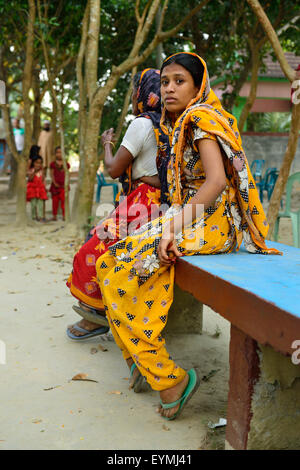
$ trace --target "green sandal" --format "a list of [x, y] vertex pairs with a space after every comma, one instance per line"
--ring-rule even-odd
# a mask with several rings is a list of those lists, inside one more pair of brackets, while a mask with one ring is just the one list
[[[144, 378], [140, 372], [139, 372], [134, 381], [130, 387], [130, 388], [134, 390], [135, 393], [139, 393], [142, 391], [144, 380]], [[130, 371], [130, 378], [134, 377], [133, 376], [133, 373], [136, 367], [137, 367], [135, 363], [132, 364]]]
[[196, 370], [191, 368], [188, 372], [189, 378], [189, 382], [180, 399], [172, 403], [163, 403], [160, 399], [160, 403], [163, 409], [169, 409], [174, 407], [179, 404], [181, 404], [177, 412], [171, 417], [167, 417], [163, 416], [164, 419], [169, 420], [173, 420], [177, 418], [181, 413], [184, 407], [188, 402], [200, 386], [200, 379]]

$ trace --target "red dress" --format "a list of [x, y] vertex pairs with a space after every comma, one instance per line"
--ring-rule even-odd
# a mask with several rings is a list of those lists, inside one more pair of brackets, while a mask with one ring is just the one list
[[29, 201], [34, 198], [45, 200], [47, 200], [48, 199], [43, 176], [42, 171], [40, 171], [34, 175], [33, 179], [27, 182], [27, 193], [26, 197], [27, 201]]
[[[144, 223], [151, 220], [151, 212], [154, 206], [160, 207], [160, 190], [141, 182], [136, 189], [121, 202], [117, 208], [112, 212], [108, 218], [103, 221], [94, 229], [92, 238], [81, 247], [75, 256], [73, 262], [73, 270], [69, 277], [67, 284], [72, 295], [79, 300], [90, 306], [100, 310], [104, 308], [101, 291], [98, 284], [96, 270], [96, 262], [100, 256], [106, 252], [108, 248], [119, 240], [124, 237], [122, 230], [127, 230], [137, 218], [140, 214], [135, 212], [134, 207], [139, 207], [143, 206], [145, 210], [145, 218]], [[110, 239], [102, 238], [107, 230], [110, 234]], [[139, 228], [139, 224], [131, 229]], [[113, 221], [115, 217], [115, 224]]]

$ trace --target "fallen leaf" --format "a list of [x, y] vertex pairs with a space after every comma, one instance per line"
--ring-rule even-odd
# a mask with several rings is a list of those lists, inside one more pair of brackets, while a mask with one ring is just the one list
[[165, 431], [169, 431], [171, 429], [169, 428], [165, 425], [162, 426], [162, 427]]
[[59, 318], [64, 316], [64, 314], [58, 314], [60, 315], [56, 315], [50, 316], [53, 318]]
[[103, 351], [104, 352], [108, 351], [107, 348], [106, 348], [99, 344], [98, 346], [99, 350]]
[[112, 394], [120, 395], [123, 393], [120, 391], [112, 391], [107, 393]]
[[96, 354], [98, 352], [97, 348], [91, 348], [90, 353], [92, 354]]
[[42, 422], [42, 420], [40, 419], [34, 419], [33, 418], [32, 423], [37, 424]]
[[83, 373], [80, 373], [76, 375], [70, 380], [77, 381], [87, 381], [94, 382], [98, 383], [98, 381], [91, 379], [86, 378], [88, 377], [87, 374]]

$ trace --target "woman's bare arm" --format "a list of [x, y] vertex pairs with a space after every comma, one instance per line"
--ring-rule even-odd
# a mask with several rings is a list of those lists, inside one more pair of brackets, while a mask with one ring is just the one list
[[202, 205], [202, 213], [214, 203], [219, 195], [226, 188], [226, 176], [221, 152], [217, 142], [207, 139], [198, 140], [198, 149], [200, 154], [203, 167], [206, 176], [206, 180], [196, 193], [184, 207], [182, 211], [174, 217], [174, 219], [165, 227], [164, 232], [169, 235], [163, 237], [158, 248], [158, 253], [161, 261], [165, 264], [170, 264], [170, 259], [166, 251], [173, 251], [177, 257], [181, 255], [176, 248], [174, 240], [176, 234], [181, 232], [184, 228], [184, 224], [188, 225], [200, 214], [199, 205]]

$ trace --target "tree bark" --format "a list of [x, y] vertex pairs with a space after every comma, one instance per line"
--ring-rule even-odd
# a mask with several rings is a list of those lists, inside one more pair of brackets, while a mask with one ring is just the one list
[[32, 87], [34, 95], [34, 100], [33, 123], [33, 129], [32, 138], [34, 143], [37, 144], [41, 129], [40, 117], [41, 111], [41, 103], [40, 82], [39, 75], [40, 69], [37, 65], [34, 69], [33, 74], [33, 78]]
[[263, 9], [258, 0], [247, 0], [248, 3], [253, 10], [255, 14], [260, 22], [271, 44], [279, 62], [283, 72], [291, 83], [296, 77], [295, 71], [291, 68], [286, 59], [284, 53], [277, 35], [271, 23]]
[[291, 124], [287, 148], [282, 162], [278, 178], [275, 185], [270, 201], [267, 214], [267, 218], [269, 223], [269, 229], [268, 236], [270, 239], [273, 233], [275, 224], [280, 207], [280, 203], [286, 184], [287, 180], [289, 176], [291, 166], [296, 152], [300, 128], [300, 104], [293, 104]]
[[18, 226], [22, 226], [26, 225], [27, 221], [26, 204], [26, 198], [27, 182], [26, 178], [27, 172], [27, 160], [24, 158], [20, 158], [17, 167], [17, 194], [16, 217], [16, 222]]
[[76, 73], [79, 90], [79, 100], [78, 123], [79, 149], [79, 167], [76, 187], [73, 201], [72, 212], [72, 219], [75, 220], [78, 205], [79, 195], [79, 191], [82, 184], [82, 180], [84, 172], [84, 147], [86, 128], [86, 107], [87, 103], [86, 82], [86, 78], [83, 74], [83, 65], [86, 49], [88, 28], [89, 12], [89, 0], [87, 3], [83, 19], [82, 26], [81, 40], [76, 63]]
[[30, 109], [31, 105], [29, 94], [32, 82], [33, 55], [34, 49], [34, 28], [36, 11], [34, 0], [28, 0], [28, 6], [29, 8], [28, 15], [26, 45], [26, 53], [22, 85], [22, 92], [24, 107], [25, 134], [24, 139], [24, 148], [21, 155], [18, 155], [17, 186], [17, 195], [16, 218], [17, 224], [21, 226], [26, 224], [27, 220], [26, 207], [26, 177], [28, 157], [32, 141], [32, 118]]
[[240, 133], [242, 133], [248, 116], [253, 105], [255, 101], [257, 92], [258, 75], [260, 64], [260, 53], [258, 47], [252, 47], [251, 61], [252, 65], [251, 78], [250, 92], [248, 96], [245, 104], [242, 111], [238, 122], [238, 126]]
[[[268, 237], [270, 238], [273, 232], [280, 206], [280, 202], [286, 185], [290, 170], [296, 151], [300, 127], [300, 104], [293, 104], [292, 117], [290, 130], [288, 144], [280, 170], [279, 175], [274, 188], [269, 205], [267, 216], [269, 223]], [[291, 68], [286, 59], [277, 35], [268, 18], [258, 0], [246, 0], [249, 4], [258, 18], [272, 46], [276, 56], [280, 64], [282, 70], [288, 80], [292, 83], [297, 77], [296, 71]]]

